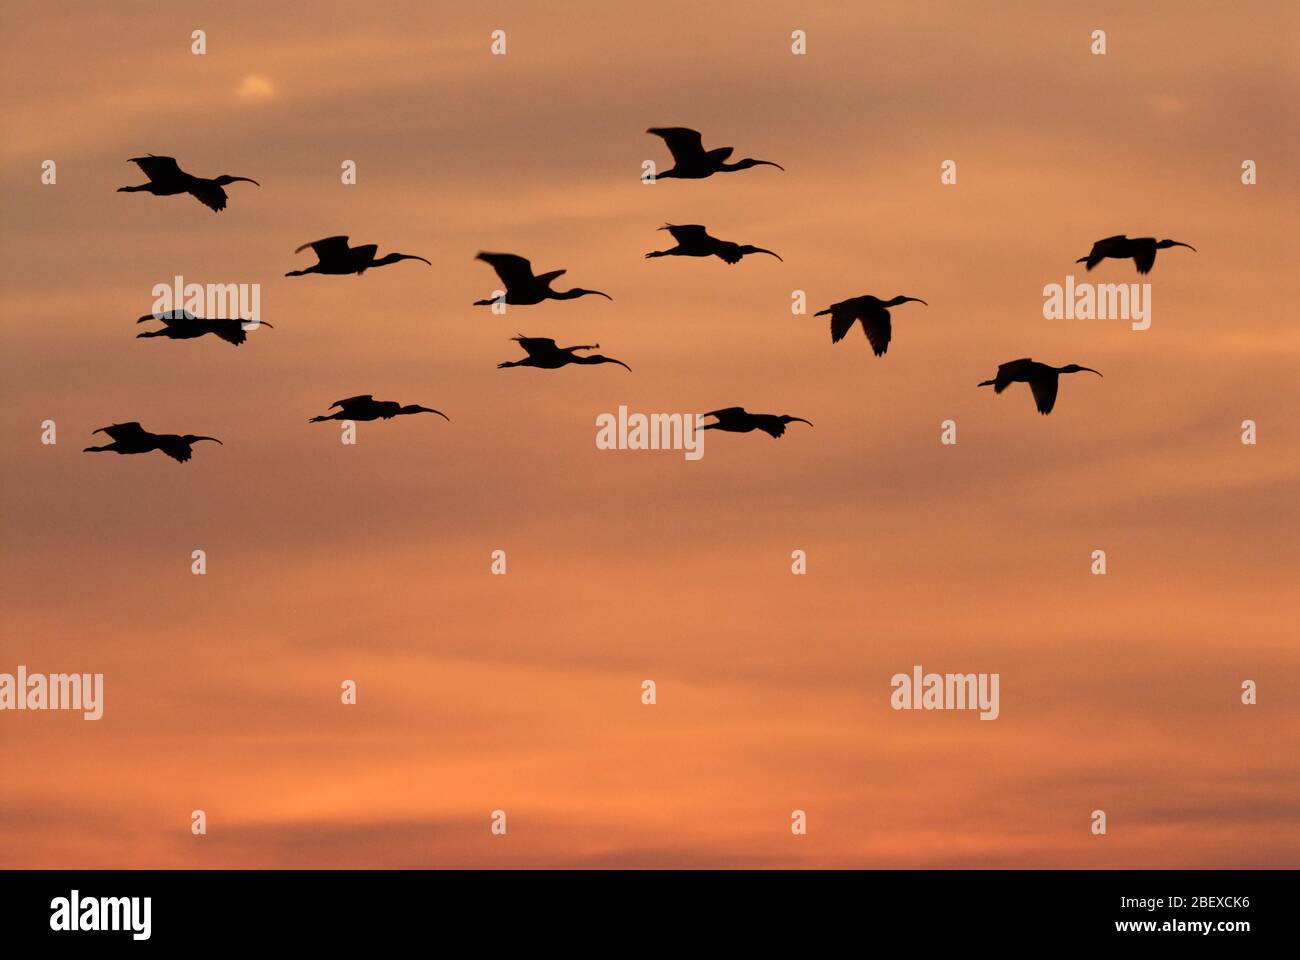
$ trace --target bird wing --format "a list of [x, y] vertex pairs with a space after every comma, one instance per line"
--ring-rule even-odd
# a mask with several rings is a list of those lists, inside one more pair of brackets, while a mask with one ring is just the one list
[[179, 462], [185, 462], [191, 459], [192, 453], [191, 446], [178, 435], [162, 435], [157, 438], [157, 448], [166, 455]]
[[184, 175], [173, 157], [148, 155], [144, 157], [131, 158], [129, 162], [137, 163], [150, 181], [159, 181]]
[[328, 257], [335, 258], [346, 256], [349, 249], [348, 243], [349, 237], [345, 235], [328, 237], [304, 244], [294, 250], [295, 254], [311, 247], [322, 262]]
[[831, 311], [831, 319], [830, 323], [832, 342], [837, 343], [843, 339], [852, 327], [857, 318], [853, 312], [848, 310], [837, 310], [833, 307]]
[[1153, 242], [1149, 247], [1143, 247], [1133, 254], [1133, 259], [1137, 269], [1140, 274], [1148, 274], [1154, 265], [1157, 251]]
[[883, 356], [887, 351], [892, 336], [892, 326], [890, 318], [886, 312], [883, 316], [863, 316], [862, 321], [864, 332], [870, 343], [876, 356]]
[[508, 287], [526, 285], [534, 279], [530, 261], [520, 256], [511, 254], [480, 252], [475, 258], [490, 264], [501, 280]]
[[1030, 358], [1023, 358], [1011, 361], [999, 365], [995, 383], [995, 393], [1000, 394], [1018, 377], [1025, 373], [1034, 361]]
[[374, 260], [378, 248], [378, 244], [364, 244], [351, 249], [348, 256], [355, 257], [357, 263], [361, 264], [365, 264]]
[[104, 432], [115, 441], [122, 441], [150, 436], [142, 427], [139, 422], [126, 422], [128, 423], [115, 424], [92, 431], [96, 433]]
[[737, 406], [737, 407], [724, 408], [703, 414], [703, 416], [712, 416], [717, 418], [721, 421], [746, 416], [745, 408]]
[[558, 349], [556, 341], [550, 338], [534, 338], [517, 336], [513, 338], [530, 356], [542, 356]]
[[339, 400], [331, 404], [330, 408], [339, 407], [343, 409], [369, 403], [373, 401], [373, 395], [360, 395]]
[[695, 161], [701, 159], [705, 153], [702, 142], [702, 136], [699, 132], [689, 128], [673, 127], [671, 128], [648, 128], [647, 133], [661, 137], [665, 142], [676, 163]]
[[780, 438], [786, 430], [786, 424], [777, 417], [773, 415], [759, 415], [754, 418], [756, 427], [772, 436], [774, 438]]
[[667, 229], [672, 237], [680, 244], [687, 245], [692, 243], [701, 244], [706, 243], [712, 239], [708, 234], [705, 226], [696, 224], [684, 225], [665, 224], [663, 229]]
[[209, 181], [196, 181], [188, 192], [206, 206], [216, 212], [220, 212], [226, 208], [228, 196], [222, 187]]
[[237, 346], [246, 341], [248, 335], [243, 327], [243, 321], [236, 319], [217, 319], [207, 321], [205, 325], [209, 331], [221, 339]]
[[1086, 262], [1086, 269], [1091, 270], [1104, 259], [1116, 254], [1118, 248], [1128, 243], [1127, 235], [1117, 235], [1099, 240], [1094, 243]]
[[1036, 377], [1030, 381], [1030, 385], [1038, 411], [1044, 415], [1050, 413], [1054, 406], [1058, 392], [1059, 376], [1054, 372], [1049, 374]]
[[567, 270], [561, 269], [538, 275], [534, 278], [539, 284], [548, 287], [559, 277], [567, 273]]

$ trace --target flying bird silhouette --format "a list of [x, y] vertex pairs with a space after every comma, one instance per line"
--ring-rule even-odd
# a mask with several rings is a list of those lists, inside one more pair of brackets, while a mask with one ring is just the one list
[[864, 332], [869, 341], [876, 356], [883, 356], [887, 351], [892, 335], [891, 317], [888, 308], [907, 302], [917, 302], [929, 306], [926, 302], [917, 298], [900, 295], [885, 301], [869, 294], [837, 302], [813, 315], [818, 316], [830, 315], [831, 338], [833, 343], [837, 343], [845, 337], [856, 321], [860, 321]]
[[[165, 325], [162, 329], [147, 331], [137, 334], [137, 338], [147, 338], [164, 337], [172, 339], [190, 339], [212, 334], [227, 342], [237, 346], [245, 342], [247, 334], [244, 324], [252, 322], [238, 319], [215, 318], [207, 319], [198, 317], [184, 310], [144, 315], [138, 319], [137, 324], [152, 320], [159, 320]], [[274, 327], [269, 323], [260, 321], [247, 328], [252, 329], [258, 326]]]
[[788, 415], [758, 414], [748, 412], [742, 407], [731, 407], [710, 412], [703, 415], [717, 418], [717, 422], [705, 424], [702, 429], [719, 429], [725, 432], [734, 432], [747, 433], [756, 429], [764, 431], [774, 438], [779, 438], [786, 432], [786, 424], [793, 422], [803, 422], [811, 426], [811, 422], [805, 419]]
[[193, 444], [201, 440], [208, 440], [222, 444], [216, 438], [194, 435], [154, 434], [144, 430], [138, 422], [128, 422], [97, 429], [93, 433], [105, 433], [114, 441], [108, 445], [86, 447], [82, 452], [114, 452], [118, 454], [138, 454], [159, 450], [176, 461], [184, 463], [191, 459]]
[[703, 225], [682, 225], [666, 224], [659, 230], [668, 230], [678, 245], [667, 250], [646, 253], [645, 258], [654, 258], [668, 256], [683, 256], [698, 257], [717, 256], [728, 264], [738, 263], [745, 255], [762, 253], [782, 259], [779, 255], [769, 250], [751, 245], [740, 245], [733, 242], [720, 240], [709, 235]]
[[117, 192], [147, 192], [157, 196], [168, 196], [187, 193], [193, 196], [216, 213], [225, 209], [228, 198], [223, 186], [236, 182], [249, 182], [260, 186], [257, 181], [244, 177], [224, 175], [209, 179], [194, 176], [180, 169], [174, 157], [156, 156], [152, 154], [144, 157], [133, 158], [129, 161], [138, 165], [150, 181], [146, 184], [119, 188]]
[[395, 401], [377, 401], [369, 394], [342, 399], [331, 404], [329, 409], [341, 408], [332, 414], [313, 417], [308, 422], [321, 422], [329, 420], [373, 421], [379, 419], [390, 419], [397, 416], [427, 412], [436, 414], [449, 421], [449, 417], [440, 411], [415, 404], [402, 405]]
[[1029, 384], [1039, 413], [1045, 415], [1051, 412], [1056, 402], [1060, 374], [1089, 371], [1102, 376], [1098, 371], [1075, 364], [1057, 367], [1034, 361], [1028, 357], [1000, 364], [995, 378], [979, 383], [980, 387], [992, 385], [998, 395], [1014, 382], [1025, 382]]
[[660, 137], [664, 140], [674, 160], [674, 166], [666, 171], [656, 174], [655, 178], [703, 179], [720, 172], [733, 172], [761, 165], [769, 165], [785, 170], [780, 165], [773, 162], [748, 158], [732, 163], [725, 162], [735, 150], [731, 146], [704, 151], [701, 133], [692, 129], [680, 127], [648, 128], [647, 133]]
[[414, 255], [390, 253], [376, 260], [377, 244], [370, 244], [353, 247], [348, 245], [349, 236], [335, 236], [304, 244], [296, 249], [295, 253], [311, 247], [319, 262], [307, 268], [286, 273], [285, 277], [300, 276], [313, 273], [332, 275], [362, 274], [368, 269], [382, 266], [405, 260], [417, 260], [433, 265], [427, 259]]
[[[490, 264], [506, 288], [504, 302], [510, 305], [532, 305], [547, 300], [569, 300], [588, 295], [597, 295], [612, 300], [610, 296], [600, 291], [576, 288], [565, 291], [551, 290], [551, 284], [568, 271], [561, 269], [534, 276], [529, 260], [513, 254], [480, 252], [475, 258]], [[482, 299], [474, 302], [476, 306], [490, 305], [498, 301], [493, 299]]]
[[1191, 245], [1170, 239], [1157, 240], [1153, 237], [1135, 238], [1130, 239], [1124, 234], [1098, 240], [1093, 245], [1089, 255], [1078, 259], [1075, 263], [1086, 263], [1089, 272], [1104, 259], [1132, 259], [1139, 273], [1148, 274], [1154, 265], [1157, 250], [1178, 246], [1182, 246], [1197, 251]]
[[556, 369], [569, 364], [587, 365], [609, 363], [619, 364], [630, 371], [630, 367], [621, 361], [598, 354], [579, 356], [575, 351], [598, 349], [600, 344], [574, 346], [562, 348], [558, 347], [554, 339], [546, 338], [533, 338], [520, 335], [510, 338], [521, 345], [527, 355], [524, 359], [499, 363], [497, 368], [503, 368], [527, 366], [545, 369]]

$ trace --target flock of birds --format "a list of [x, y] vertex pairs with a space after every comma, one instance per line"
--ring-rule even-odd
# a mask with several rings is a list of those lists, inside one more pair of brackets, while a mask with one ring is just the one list
[[[551, 286], [566, 270], [535, 274], [529, 260], [514, 254], [480, 252], [476, 258], [492, 267], [504, 288], [492, 297], [474, 301], [475, 306], [507, 305], [520, 306], [592, 296], [614, 299], [604, 292], [578, 287], [557, 291]], [[215, 212], [224, 210], [229, 199], [224, 187], [240, 181], [260, 186], [253, 178], [225, 175], [207, 179], [186, 173], [172, 157], [150, 155], [131, 159], [149, 180], [144, 184], [119, 188], [119, 192], [144, 192], [159, 196], [191, 195]], [[654, 179], [701, 179], [760, 166], [783, 167], [771, 161], [746, 158], [730, 163], [733, 147], [705, 150], [701, 134], [687, 127], [650, 128], [647, 132], [663, 139], [675, 164]], [[929, 304], [919, 298], [901, 295], [885, 300], [865, 294], [843, 300], [813, 314], [830, 317], [831, 343], [841, 342], [858, 322], [877, 358], [887, 352], [892, 336], [891, 309], [910, 302]], [[377, 244], [353, 246], [342, 234], [301, 245], [295, 254], [311, 248], [318, 262], [285, 275], [361, 275], [367, 270], [408, 260], [431, 261], [416, 255], [392, 252], [379, 257]], [[1098, 371], [1074, 363], [1058, 367], [1024, 358], [1000, 364], [994, 378], [979, 383], [1001, 393], [1012, 383], [1028, 383], [1039, 414], [1050, 414], [1056, 402], [1060, 374]], [[113, 442], [85, 448], [85, 452], [145, 453], [157, 450], [182, 463], [190, 460], [194, 443], [217, 438], [188, 434], [153, 434], [134, 421], [100, 428]], [[644, 254], [649, 259], [671, 256], [717, 257], [732, 266], [751, 254], [781, 257], [770, 249], [718, 239], [699, 224], [664, 224], [676, 246]], [[246, 340], [248, 325], [239, 318], [200, 318], [183, 309], [141, 316], [137, 322], [158, 321], [163, 327], [138, 334], [139, 338], [193, 339], [211, 334], [238, 347]], [[554, 369], [569, 365], [615, 364], [631, 370], [623, 361], [592, 352], [599, 344], [560, 347], [553, 338], [514, 336], [525, 357], [499, 363], [498, 368], [523, 367]], [[1090, 271], [1105, 259], [1132, 260], [1139, 274], [1148, 274], [1159, 250], [1177, 246], [1195, 248], [1178, 240], [1116, 236], [1095, 241], [1088, 256], [1077, 259]], [[371, 394], [338, 400], [328, 408], [336, 412], [311, 418], [309, 422], [336, 420], [371, 421], [421, 413], [446, 414], [422, 405], [375, 400]], [[780, 438], [790, 422], [812, 423], [792, 415], [754, 414], [738, 406], [705, 413], [714, 420], [703, 428], [742, 433], [759, 430]]]

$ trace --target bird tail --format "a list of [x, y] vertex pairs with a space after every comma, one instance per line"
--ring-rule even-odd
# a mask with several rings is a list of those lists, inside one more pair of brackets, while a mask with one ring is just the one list
[[502, 362], [497, 365], [498, 368], [507, 368], [514, 367], [520, 365], [516, 362], [512, 361], [508, 361], [506, 362]]
[[815, 313], [814, 316], [820, 316], [832, 314], [832, 310], [829, 308], [822, 310]]
[[309, 423], [320, 422], [326, 421], [333, 418], [326, 416], [317, 416], [312, 418], [308, 421]]
[[481, 299], [474, 302], [473, 305], [478, 306], [490, 306], [498, 301], [491, 299]]
[[991, 385], [996, 385], [996, 380], [987, 380], [978, 384], [977, 386], [980, 387]]

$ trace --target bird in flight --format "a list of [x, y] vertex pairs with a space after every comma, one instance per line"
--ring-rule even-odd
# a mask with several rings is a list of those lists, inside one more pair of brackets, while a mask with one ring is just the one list
[[703, 416], [716, 418], [716, 422], [704, 424], [703, 429], [718, 429], [728, 432], [748, 433], [756, 429], [764, 431], [774, 438], [779, 438], [786, 432], [786, 424], [793, 422], [802, 422], [812, 426], [811, 422], [805, 419], [788, 415], [760, 414], [750, 413], [742, 407], [730, 407], [703, 414]]
[[887, 351], [892, 335], [891, 317], [888, 308], [907, 302], [918, 302], [928, 306], [926, 302], [917, 298], [900, 295], [885, 301], [869, 294], [844, 300], [818, 312], [814, 316], [830, 315], [831, 338], [833, 343], [837, 343], [847, 335], [855, 321], [860, 321], [864, 332], [869, 341], [876, 356], [883, 356]]
[[499, 363], [497, 368], [503, 368], [527, 366], [545, 369], [556, 369], [569, 364], [587, 365], [609, 363], [619, 364], [630, 371], [630, 367], [621, 361], [598, 354], [579, 356], [576, 351], [599, 349], [599, 344], [574, 346], [562, 348], [558, 347], [554, 339], [546, 338], [535, 338], [520, 335], [510, 338], [521, 345], [527, 355], [524, 359]]
[[348, 244], [349, 236], [335, 236], [304, 244], [296, 249], [295, 253], [311, 247], [319, 262], [303, 270], [296, 270], [286, 273], [285, 277], [300, 276], [313, 273], [333, 275], [363, 274], [367, 269], [383, 266], [405, 260], [417, 260], [433, 265], [427, 259], [414, 255], [390, 253], [376, 260], [377, 244], [371, 244], [353, 247]]
[[182, 463], [189, 461], [192, 455], [192, 445], [201, 440], [208, 440], [222, 444], [216, 438], [194, 435], [154, 434], [144, 430], [138, 422], [128, 422], [97, 429], [92, 433], [105, 433], [114, 441], [108, 445], [86, 447], [82, 452], [114, 452], [118, 454], [138, 454], [158, 450], [175, 460]]
[[[504, 302], [510, 305], [534, 305], [546, 300], [569, 300], [588, 295], [598, 295], [612, 301], [612, 297], [600, 291], [576, 288], [565, 291], [553, 291], [550, 286], [557, 278], [565, 274], [566, 270], [556, 270], [534, 276], [529, 260], [513, 254], [480, 252], [475, 258], [490, 264], [506, 288]], [[491, 305], [499, 301], [495, 299], [482, 299], [474, 302], [476, 306]]]
[[332, 414], [313, 417], [308, 422], [321, 422], [331, 420], [371, 421], [379, 419], [390, 419], [397, 416], [427, 412], [436, 414], [449, 421], [449, 417], [440, 411], [415, 404], [401, 405], [395, 401], [375, 401], [372, 395], [359, 395], [334, 402], [328, 409], [341, 408]]
[[161, 329], [147, 331], [137, 334], [137, 338], [147, 338], [164, 337], [172, 339], [190, 339], [212, 334], [237, 347], [247, 339], [246, 329], [264, 326], [273, 328], [269, 322], [256, 322], [222, 318], [204, 319], [182, 310], [144, 315], [138, 319], [137, 324], [153, 320], [161, 321], [165, 326]]
[[677, 178], [682, 179], [702, 179], [721, 172], [733, 172], [761, 165], [769, 165], [785, 170], [780, 165], [773, 162], [748, 158], [732, 163], [726, 162], [735, 148], [725, 147], [704, 151], [701, 133], [692, 129], [681, 127], [663, 128], [648, 128], [647, 133], [663, 138], [673, 157], [674, 165], [670, 170], [655, 174], [655, 179]]
[[216, 213], [225, 209], [228, 197], [222, 186], [237, 182], [249, 182], [260, 186], [257, 181], [244, 177], [224, 175], [209, 179], [194, 176], [180, 169], [175, 159], [171, 157], [149, 155], [144, 157], [133, 158], [129, 161], [138, 165], [150, 181], [146, 184], [119, 188], [117, 192], [147, 192], [157, 196], [168, 196], [187, 193], [193, 196]]
[[1029, 384], [1038, 412], [1045, 415], [1052, 411], [1057, 397], [1060, 374], [1088, 371], [1102, 376], [1098, 371], [1075, 364], [1057, 367], [1034, 361], [1028, 357], [1000, 364], [995, 378], [979, 383], [980, 387], [992, 385], [998, 395], [1014, 382], [1025, 382]]
[[733, 242], [720, 240], [709, 235], [703, 225], [680, 225], [666, 224], [659, 230], [668, 230], [678, 245], [667, 250], [646, 253], [645, 258], [653, 258], [669, 256], [683, 256], [698, 257], [717, 256], [728, 264], [738, 263], [745, 255], [762, 253], [782, 259], [779, 255], [769, 250], [751, 245], [740, 245]]
[[1089, 272], [1104, 259], [1132, 259], [1139, 273], [1148, 274], [1154, 265], [1157, 250], [1178, 246], [1182, 246], [1197, 251], [1191, 245], [1170, 239], [1157, 240], [1153, 237], [1129, 238], [1125, 235], [1119, 235], [1096, 241], [1093, 245], [1089, 255], [1078, 259], [1075, 263], [1086, 263]]

